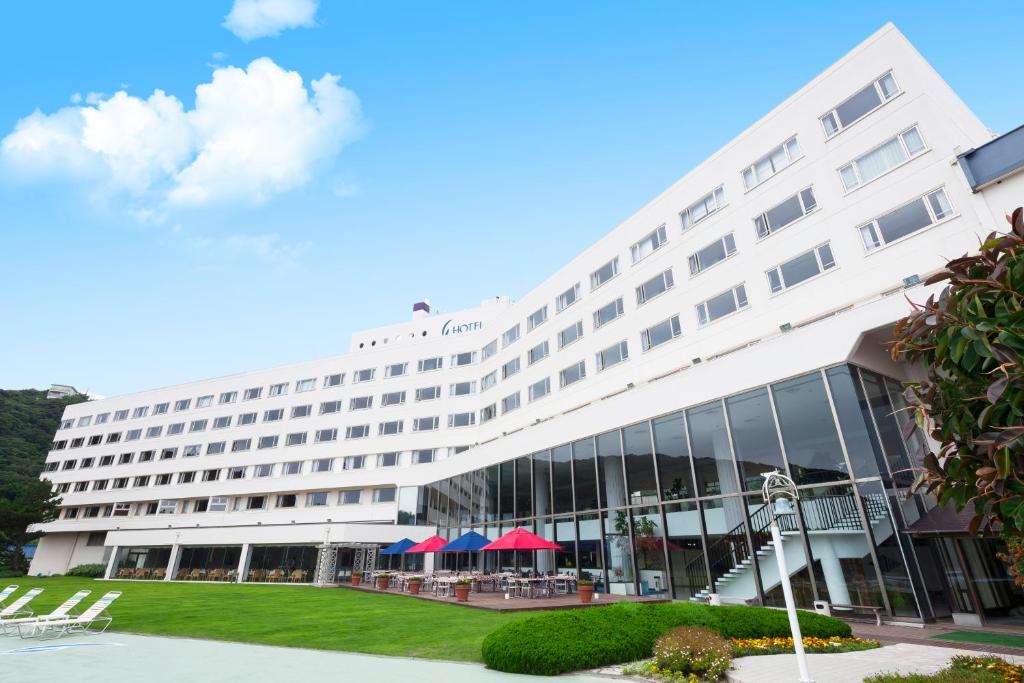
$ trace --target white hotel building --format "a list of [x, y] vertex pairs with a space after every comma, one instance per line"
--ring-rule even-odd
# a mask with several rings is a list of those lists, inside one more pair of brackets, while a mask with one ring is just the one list
[[900, 439], [900, 386], [915, 370], [892, 362], [884, 346], [894, 322], [934, 289], [918, 284], [950, 258], [972, 250], [1024, 196], [1024, 131], [995, 138], [896, 28], [888, 24], [519, 300], [499, 297], [447, 316], [433, 316], [419, 304], [408, 322], [356, 333], [344, 355], [68, 406], [43, 472], [63, 497], [60, 518], [45, 525], [31, 573], [60, 573], [79, 563], [107, 562], [110, 578], [126, 568], [162, 568], [169, 579], [218, 567], [244, 582], [276, 568], [309, 570], [308, 580], [336, 581], [377, 561], [376, 548], [403, 539], [478, 530], [492, 538], [523, 524], [563, 546], [565, 553], [477, 558], [488, 566], [528, 565], [591, 573], [602, 591], [697, 600], [714, 591], [726, 600], [778, 605], [782, 594], [759, 494], [762, 471], [786, 470], [801, 487], [801, 508], [784, 537], [797, 599], [880, 606], [901, 619], [990, 618], [1014, 612], [1021, 601], [991, 558], [998, 541], [967, 539], [926, 498], [905, 496], [912, 449]]

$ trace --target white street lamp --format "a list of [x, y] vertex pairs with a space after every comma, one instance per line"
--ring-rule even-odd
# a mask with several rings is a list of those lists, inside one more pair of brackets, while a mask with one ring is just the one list
[[779, 516], [795, 514], [795, 504], [800, 498], [793, 480], [777, 471], [762, 474], [765, 479], [762, 489], [764, 503], [769, 507], [771, 533], [794, 644], [794, 648], [799, 670], [799, 682], [804, 683], [814, 683], [808, 670], [790, 579], [785, 559], [782, 538], [778, 521]]

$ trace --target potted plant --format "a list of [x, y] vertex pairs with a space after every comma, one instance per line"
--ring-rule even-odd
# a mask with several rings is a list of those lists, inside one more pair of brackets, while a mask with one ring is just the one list
[[455, 582], [454, 587], [457, 602], [467, 602], [468, 600], [472, 582], [470, 578], [460, 578]]
[[586, 575], [577, 580], [577, 588], [580, 598], [581, 603], [588, 604], [592, 602], [594, 591], [594, 581], [587, 575]]
[[362, 577], [362, 571], [353, 571], [351, 577], [351, 585], [354, 587], [359, 587], [361, 583]]
[[376, 581], [376, 585], [379, 590], [387, 590], [389, 586], [390, 582], [390, 574], [388, 573], [377, 574]]
[[423, 581], [422, 577], [412, 577], [408, 579], [408, 586], [410, 595], [419, 595]]

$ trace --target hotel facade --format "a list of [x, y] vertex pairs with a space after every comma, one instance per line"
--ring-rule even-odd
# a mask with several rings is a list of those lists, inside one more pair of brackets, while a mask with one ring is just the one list
[[980, 620], [1018, 614], [1022, 599], [994, 557], [998, 539], [970, 539], [930, 497], [907, 495], [919, 432], [904, 442], [901, 382], [917, 377], [919, 369], [890, 361], [885, 346], [894, 322], [934, 290], [920, 283], [947, 259], [976, 249], [979, 237], [1005, 226], [1004, 215], [1024, 200], [1024, 132], [994, 137], [896, 28], [888, 24], [519, 300], [490, 298], [476, 308], [438, 316], [419, 303], [408, 322], [356, 333], [345, 355], [76, 404], [67, 408], [42, 474], [62, 496], [60, 518], [45, 525], [31, 573], [61, 573], [78, 563], [105, 562], [110, 579], [144, 567], [172, 579], [220, 569], [234, 581], [260, 580], [276, 569], [328, 584], [384, 561], [377, 549], [406, 537], [419, 541], [437, 532], [453, 539], [471, 528], [492, 538], [522, 525], [561, 545], [564, 552], [416, 560], [589, 573], [603, 592], [699, 601], [716, 592], [724, 602], [777, 605], [783, 597], [760, 490], [763, 472], [783, 470], [799, 485], [801, 501], [782, 536], [797, 601], [881, 606], [891, 618]]

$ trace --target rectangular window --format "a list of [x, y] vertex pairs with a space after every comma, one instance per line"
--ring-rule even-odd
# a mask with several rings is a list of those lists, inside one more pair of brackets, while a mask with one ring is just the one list
[[183, 457], [195, 457], [199, 456], [200, 452], [201, 446], [200, 444], [191, 444], [183, 447], [182, 452]]
[[231, 426], [232, 418], [231, 416], [221, 416], [223, 417], [218, 417], [213, 420], [212, 429], [219, 429], [226, 428]]
[[357, 370], [354, 374], [353, 381], [357, 383], [371, 381], [373, 380], [375, 373], [375, 368], [368, 368], [366, 369]]
[[413, 464], [424, 464], [433, 463], [435, 456], [435, 449], [422, 449], [420, 450], [413, 451], [412, 456], [412, 460]]
[[160, 402], [162, 403], [155, 404], [153, 410], [153, 415], [155, 416], [167, 414], [170, 406], [169, 402]]
[[224, 496], [215, 496], [209, 498], [208, 509], [209, 512], [226, 512], [228, 505], [228, 497]]
[[840, 177], [847, 192], [852, 191], [894, 169], [928, 150], [916, 125], [904, 131], [849, 163], [839, 168]]
[[137, 440], [141, 437], [142, 433], [142, 429], [131, 429], [126, 432], [125, 437], [125, 441], [132, 441]]
[[329, 388], [335, 387], [343, 385], [345, 373], [335, 373], [330, 375], [325, 376], [323, 380], [323, 388]]
[[160, 500], [158, 505], [157, 514], [174, 514], [177, 509], [178, 500]]
[[623, 315], [624, 311], [623, 298], [621, 297], [605, 305], [593, 312], [593, 324], [595, 330]]
[[339, 504], [344, 505], [348, 505], [359, 504], [361, 500], [361, 490], [352, 490], [350, 491], [342, 491], [339, 495]]
[[365, 464], [365, 456], [360, 455], [356, 456], [348, 456], [343, 459], [343, 470], [354, 470], [363, 469]]
[[86, 416], [79, 418], [78, 427], [86, 427], [91, 425], [92, 416]]
[[[113, 465], [114, 455], [107, 455], [100, 458], [98, 465], [100, 467], [109, 466]], [[47, 466], [56, 465], [56, 463], [47, 463]], [[55, 467], [50, 470], [55, 469]]]
[[413, 421], [413, 431], [430, 431], [438, 429], [439, 418], [436, 416], [428, 417], [415, 418]]
[[467, 381], [450, 384], [449, 395], [452, 396], [460, 396], [473, 394], [476, 390], [476, 381]]
[[212, 405], [213, 399], [213, 395], [206, 395], [198, 398], [196, 404], [196, 408], [203, 408], [208, 407]]
[[594, 271], [590, 275], [590, 288], [592, 292], [619, 274], [619, 258], [615, 257]]
[[430, 387], [426, 387], [415, 389], [415, 401], [425, 401], [434, 400], [440, 397], [440, 386], [434, 386]]
[[832, 137], [855, 122], [866, 116], [901, 92], [891, 72], [889, 72], [859, 91], [830, 111], [820, 117], [821, 122], [827, 139]]
[[311, 472], [316, 473], [324, 473], [332, 471], [334, 459], [330, 458], [323, 458], [321, 459], [316, 459], [312, 461]]
[[113, 422], [123, 421], [128, 418], [129, 411], [127, 409], [123, 410], [119, 410], [114, 412]]
[[257, 417], [257, 413], [253, 412], [248, 413], [244, 413], [239, 415], [238, 420], [238, 426], [243, 426], [248, 425], [255, 424]]
[[688, 229], [724, 207], [725, 205], [724, 191], [723, 186], [720, 186], [679, 213], [683, 230]]
[[698, 324], [703, 326], [735, 312], [741, 308], [746, 307], [748, 303], [744, 285], [742, 284], [704, 301], [696, 305]]
[[295, 389], [297, 393], [309, 391], [316, 389], [316, 382], [315, 378], [307, 378], [296, 381], [296, 389]]
[[235, 391], [221, 393], [218, 400], [218, 404], [227, 404], [234, 403], [237, 399], [237, 392]]
[[803, 156], [796, 135], [774, 149], [741, 172], [745, 189], [749, 190], [762, 183], [799, 159]]
[[255, 387], [253, 388], [244, 389], [243, 396], [244, 401], [259, 399], [262, 395], [263, 387]]
[[106, 443], [116, 443], [120, 441], [121, 434], [119, 431], [114, 433], [109, 433], [106, 439]]
[[[96, 480], [93, 485], [93, 490], [106, 490], [109, 484], [109, 480]], [[191, 474], [195, 473], [188, 473]]]
[[[148, 450], [146, 451], [141, 451], [139, 454], [138, 462], [141, 463], [152, 461], [155, 456], [155, 450]], [[120, 456], [118, 464], [129, 464], [131, 461], [131, 453], [125, 453]]]
[[290, 417], [293, 419], [308, 417], [312, 414], [312, 404], [307, 404], [305, 405], [291, 407]]
[[520, 337], [520, 325], [516, 324], [511, 328], [505, 331], [502, 335], [502, 347], [504, 348], [517, 341]]
[[113, 507], [112, 516], [119, 517], [125, 517], [129, 515], [130, 507], [130, 503], [115, 503]]
[[377, 454], [376, 465], [379, 468], [397, 466], [399, 461], [399, 453], [395, 452], [389, 452], [385, 453]]
[[556, 314], [561, 312], [578, 301], [580, 293], [580, 284], [577, 283], [556, 297]]
[[632, 245], [630, 249], [632, 261], [635, 264], [663, 246], [667, 241], [666, 227], [662, 225]]
[[381, 406], [391, 406], [404, 404], [406, 397], [406, 391], [399, 391], [397, 392], [390, 392], [382, 394], [381, 401]]
[[789, 197], [753, 219], [757, 238], [762, 239], [786, 227], [816, 209], [817, 205], [812, 186], [808, 187]]
[[342, 403], [339, 399], [334, 401], [324, 402], [320, 404], [320, 409], [319, 411], [321, 415], [339, 413], [342, 408]]
[[548, 356], [549, 352], [549, 344], [547, 340], [544, 341], [529, 349], [527, 353], [528, 365], [531, 365]]
[[583, 334], [583, 325], [581, 320], [576, 322], [558, 333], [558, 347], [561, 349], [581, 338]]
[[564, 388], [581, 380], [586, 378], [585, 361], [581, 361], [561, 370], [559, 375], [560, 387]]
[[869, 252], [926, 228], [953, 215], [953, 210], [943, 189], [940, 188], [876, 218], [858, 228], [865, 248]]
[[503, 398], [501, 402], [502, 408], [502, 414], [504, 414], [519, 408], [520, 406], [520, 394], [518, 391]]
[[[163, 428], [162, 426], [155, 426], [147, 428], [146, 433], [146, 438], [155, 438], [160, 436]], [[184, 424], [173, 425], [179, 427], [183, 430]], [[171, 432], [169, 427], [168, 433], [170, 436]], [[74, 442], [72, 444], [74, 447]]]
[[464, 352], [452, 355], [451, 362], [453, 367], [461, 367], [473, 364], [476, 362], [476, 351], [470, 351], [468, 352]]
[[481, 350], [481, 360], [486, 360], [492, 356], [497, 352], [497, 339], [490, 342], [484, 346]]
[[122, 489], [127, 488], [129, 480], [126, 476], [125, 478], [118, 478], [113, 481], [112, 488], [115, 489]]
[[379, 423], [378, 430], [378, 435], [392, 435], [401, 434], [403, 430], [403, 420], [393, 420]]
[[596, 363], [597, 371], [599, 372], [607, 368], [618, 364], [628, 359], [628, 350], [627, 341], [623, 340], [611, 346], [600, 351], [596, 355]]
[[809, 251], [799, 255], [766, 272], [771, 292], [776, 293], [806, 281], [835, 266], [834, 259], [828, 242]]
[[206, 449], [206, 455], [212, 455], [221, 454], [225, 452], [226, 448], [226, 441], [220, 441], [218, 442], [212, 442], [207, 444]]
[[350, 399], [349, 411], [363, 410], [372, 408], [373, 402], [373, 396], [362, 396], [360, 397], [354, 397]]
[[[75, 448], [82, 447], [84, 443], [84, 438], [80, 437], [72, 439], [69, 448]], [[150, 428], [158, 430], [155, 436], [159, 436], [159, 430], [162, 430], [162, 427], [155, 428]]]
[[481, 392], [485, 391], [495, 386], [497, 382], [497, 371], [492, 371], [486, 375], [481, 378], [480, 387]]
[[258, 439], [257, 445], [257, 449], [268, 449], [277, 447], [280, 438], [276, 435], [270, 436], [263, 436]]
[[134, 419], [146, 417], [149, 409], [147, 405], [143, 407], [138, 407], [133, 410], [132, 417]]
[[430, 358], [420, 359], [417, 364], [417, 368], [418, 372], [428, 372], [442, 369], [443, 365], [443, 358], [439, 356]]
[[532, 313], [527, 318], [527, 332], [531, 331], [545, 322], [548, 318], [548, 308], [546, 304]]
[[333, 442], [337, 440], [337, 428], [329, 428], [315, 431], [315, 443], [322, 443]]
[[392, 487], [386, 488], [377, 488], [373, 490], [373, 503], [391, 503], [396, 501], [396, 488]]
[[254, 467], [254, 478], [267, 478], [272, 476], [274, 467], [273, 464], [261, 464]]
[[520, 371], [520, 359], [518, 356], [502, 365], [501, 371], [503, 380], [510, 378]]
[[284, 408], [277, 408], [279, 409], [265, 410], [263, 416], [263, 422], [270, 422], [279, 421], [283, 419], [284, 415]]
[[672, 269], [670, 268], [665, 271], [636, 287], [636, 294], [637, 304], [641, 305], [663, 293], [674, 286], [674, 281]]
[[139, 476], [134, 478], [134, 487], [138, 488], [143, 487], [147, 487], [149, 484], [149, 476]]
[[89, 437], [88, 442], [88, 446], [98, 445], [102, 442], [102, 435], [96, 435]]
[[528, 398], [531, 402], [545, 396], [550, 393], [550, 378], [545, 378], [529, 386], [528, 391]]
[[193, 483], [195, 479], [195, 474], [194, 470], [189, 472], [183, 472], [179, 474], [178, 479], [179, 484], [189, 483]]
[[736, 253], [736, 249], [733, 232], [730, 232], [694, 253], [688, 257], [690, 275], [693, 276], [727, 259]]
[[301, 432], [299, 433], [290, 433], [286, 435], [286, 446], [291, 446], [304, 445], [307, 440], [307, 432]]
[[277, 496], [276, 503], [276, 508], [294, 508], [297, 504], [297, 496], [294, 494], [283, 494]]
[[160, 460], [166, 460], [175, 458], [177, 454], [177, 448], [163, 448], [160, 455]]
[[366, 425], [360, 425], [350, 426], [346, 428], [346, 439], [355, 439], [368, 437], [370, 432], [370, 428], [368, 424]]
[[190, 423], [189, 430], [190, 433], [197, 432], [205, 431], [207, 426], [207, 422], [206, 418], [201, 420], [195, 420]]
[[94, 424], [99, 425], [104, 424], [108, 422], [110, 415], [109, 411], [105, 413], [96, 414]]
[[61, 429], [69, 429], [74, 427], [74, 419], [66, 419], [61, 422]]
[[489, 421], [493, 419], [497, 416], [497, 409], [496, 404], [493, 403], [487, 406], [486, 406], [480, 410], [480, 420], [481, 424]]
[[464, 413], [450, 414], [448, 417], [448, 427], [460, 427], [471, 426], [475, 424], [475, 412], [466, 412]]
[[282, 472], [285, 475], [298, 475], [302, 473], [302, 461], [293, 461], [289, 462], [283, 463]]
[[250, 496], [247, 501], [246, 508], [248, 510], [261, 510], [266, 508], [266, 496]]
[[306, 507], [315, 507], [326, 506], [328, 503], [328, 492], [312, 492], [307, 494], [306, 499]]
[[385, 378], [399, 377], [407, 374], [408, 363], [398, 363], [396, 364], [389, 364], [385, 366]]
[[646, 329], [641, 332], [641, 345], [643, 350], [647, 351], [678, 337], [681, 335], [681, 328], [678, 316], [673, 316]]
[[271, 397], [281, 396], [287, 394], [288, 384], [286, 383], [278, 383], [270, 386], [268, 394]]

